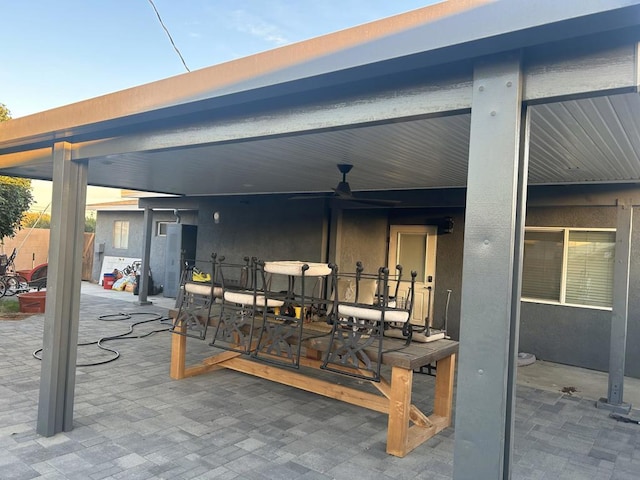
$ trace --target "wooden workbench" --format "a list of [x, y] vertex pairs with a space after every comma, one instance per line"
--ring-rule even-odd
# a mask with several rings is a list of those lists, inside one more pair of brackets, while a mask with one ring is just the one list
[[[199, 364], [186, 367], [185, 360], [187, 336], [176, 334], [172, 336], [171, 366], [170, 373], [171, 379], [181, 379], [224, 368], [248, 374], [363, 407], [388, 415], [387, 442], [387, 454], [403, 457], [415, 448], [451, 424], [455, 361], [459, 342], [444, 339], [429, 343], [413, 343], [405, 348], [403, 340], [384, 339], [382, 363], [391, 367], [391, 381], [382, 378], [382, 382], [370, 382], [381, 394], [375, 394], [314, 377], [312, 369], [319, 369], [322, 364], [321, 355], [328, 344], [327, 337], [318, 337], [318, 331], [326, 330], [326, 325], [309, 324], [310, 337], [303, 342], [307, 356], [300, 359], [300, 365], [305, 368], [299, 370], [281, 367], [259, 361], [238, 352], [225, 351], [204, 359]], [[428, 416], [411, 403], [413, 376], [414, 370], [437, 362], [433, 413]], [[338, 373], [335, 378], [342, 378]]]

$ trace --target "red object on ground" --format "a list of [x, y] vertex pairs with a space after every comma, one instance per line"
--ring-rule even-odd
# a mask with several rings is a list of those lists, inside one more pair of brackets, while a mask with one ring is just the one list
[[19, 302], [19, 308], [21, 313], [44, 313], [46, 305], [46, 291], [35, 291], [33, 292], [21, 293], [17, 295]]
[[42, 278], [47, 276], [48, 263], [43, 263], [30, 270], [18, 270], [16, 273], [23, 276], [29, 282]]
[[103, 274], [103, 288], [106, 289], [112, 289], [113, 285], [115, 282], [115, 278], [113, 274], [111, 274], [105, 273], [107, 274]]

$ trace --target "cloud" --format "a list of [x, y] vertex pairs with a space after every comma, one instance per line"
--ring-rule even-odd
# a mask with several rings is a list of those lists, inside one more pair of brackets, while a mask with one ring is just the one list
[[233, 28], [242, 33], [247, 33], [253, 36], [276, 46], [280, 46], [291, 42], [278, 26], [270, 23], [258, 16], [251, 14], [244, 10], [234, 10], [231, 14]]

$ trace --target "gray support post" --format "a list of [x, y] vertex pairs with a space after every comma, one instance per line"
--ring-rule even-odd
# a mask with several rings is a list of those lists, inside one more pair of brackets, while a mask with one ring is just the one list
[[608, 384], [608, 398], [601, 398], [596, 404], [598, 408], [604, 408], [619, 413], [629, 414], [632, 405], [628, 403], [623, 403], [623, 391], [627, 335], [628, 313], [629, 281], [633, 208], [631, 204], [619, 201], [617, 208], [616, 242], [614, 267], [612, 313], [610, 340], [609, 371]]
[[454, 479], [505, 479], [510, 477], [510, 465], [513, 422], [519, 312], [518, 308], [524, 217], [526, 204], [528, 123], [522, 121], [522, 73], [519, 54], [508, 54], [478, 63], [474, 69], [465, 226], [460, 335], [460, 362], [458, 366], [454, 458]]
[[144, 212], [144, 227], [143, 250], [142, 262], [140, 276], [140, 282], [138, 286], [138, 300], [136, 303], [140, 305], [148, 305], [153, 303], [147, 300], [147, 295], [149, 283], [151, 239], [153, 234], [153, 211], [150, 207], [145, 207]]
[[53, 146], [53, 183], [48, 275], [41, 372], [37, 427], [37, 433], [47, 437], [73, 428], [73, 414], [79, 315], [87, 177], [87, 164], [73, 161], [71, 144], [61, 141]]

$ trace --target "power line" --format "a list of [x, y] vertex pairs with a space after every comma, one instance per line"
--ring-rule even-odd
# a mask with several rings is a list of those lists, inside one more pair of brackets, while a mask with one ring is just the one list
[[170, 33], [164, 23], [161, 17], [159, 12], [154, 3], [153, 0], [148, 0], [155, 12], [160, 23], [162, 27], [166, 33], [174, 49], [178, 55], [188, 73], [190, 70], [187, 65], [181, 53], [175, 43]]

